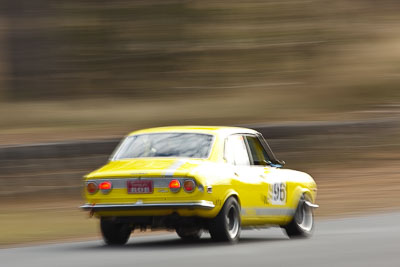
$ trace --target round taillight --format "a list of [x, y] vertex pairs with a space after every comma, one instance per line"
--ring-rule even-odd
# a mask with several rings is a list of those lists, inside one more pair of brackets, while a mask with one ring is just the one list
[[172, 193], [173, 191], [174, 193], [179, 191], [181, 187], [181, 185], [179, 181], [180, 180], [174, 179], [172, 180], [171, 180], [169, 184], [169, 187]]
[[195, 189], [195, 182], [192, 180], [185, 180], [184, 183], [183, 187], [186, 192], [190, 192], [189, 193], [194, 191]]
[[106, 182], [103, 182], [99, 184], [99, 188], [101, 191], [101, 192], [105, 194], [110, 192], [112, 188], [112, 183], [108, 181], [104, 181]]
[[87, 182], [86, 188], [89, 194], [94, 194], [98, 191], [98, 187], [96, 183], [94, 182], [89, 182], [88, 184]]

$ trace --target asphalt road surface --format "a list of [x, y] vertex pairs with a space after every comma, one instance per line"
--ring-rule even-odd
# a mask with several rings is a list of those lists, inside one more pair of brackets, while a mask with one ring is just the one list
[[214, 244], [206, 234], [198, 243], [184, 243], [173, 233], [168, 234], [132, 237], [126, 246], [118, 248], [105, 247], [102, 241], [80, 242], [5, 249], [0, 249], [0, 266], [5, 267], [21, 266], [60, 267], [65, 266], [70, 267], [111, 266], [120, 267], [131, 266], [156, 267], [169, 266], [187, 266], [191, 267], [202, 266], [239, 266], [243, 267], [254, 266], [305, 266], [309, 267], [336, 266], [377, 266], [382, 267], [391, 266], [400, 267], [400, 213], [383, 214], [352, 218], [317, 221], [315, 232], [311, 239], [299, 240], [289, 240], [280, 229], [275, 228], [259, 230], [248, 230], [242, 231], [242, 238], [237, 245]]

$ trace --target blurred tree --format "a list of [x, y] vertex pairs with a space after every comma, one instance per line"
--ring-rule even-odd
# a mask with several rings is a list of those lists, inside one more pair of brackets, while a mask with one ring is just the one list
[[49, 87], [56, 91], [59, 85], [54, 86], [51, 82], [51, 75], [55, 68], [57, 70], [56, 44], [49, 34], [42, 27], [44, 22], [44, 18], [48, 17], [51, 12], [49, 8], [49, 1], [45, 0], [37, 0], [33, 1], [25, 0], [3, 0], [5, 7], [4, 11], [7, 19], [7, 55], [9, 62], [8, 66], [10, 75], [9, 79], [8, 97], [12, 99], [28, 99], [34, 97], [40, 97], [46, 94]]
[[[351, 99], [346, 104], [350, 107], [366, 84], [380, 84], [381, 71], [394, 70], [398, 67], [392, 58], [388, 58], [377, 37], [389, 39], [394, 31], [388, 33], [383, 30], [394, 28], [400, 23], [397, 16], [400, 4], [394, 0], [320, 1], [289, 0], [285, 1], [193, 0], [136, 0], [132, 1], [122, 0], [1, 0], [5, 8], [1, 11], [7, 22], [7, 65], [9, 69], [7, 92], [8, 99], [18, 100], [68, 98], [115, 97], [170, 97], [216, 93], [228, 93], [235, 88], [258, 88], [263, 91], [276, 92], [272, 85], [285, 83], [288, 96], [294, 91], [300, 95], [309, 94], [316, 98], [315, 105], [328, 102], [343, 104], [342, 99]], [[364, 48], [365, 44], [376, 48], [374, 55], [382, 54], [380, 66]], [[398, 81], [391, 81], [390, 91], [397, 88]], [[298, 88], [289, 84], [305, 84], [301, 93]], [[378, 92], [369, 90], [368, 97], [379, 96]], [[370, 66], [369, 71], [361, 70], [360, 66]], [[347, 52], [351, 45], [354, 53]], [[358, 56], [358, 61], [351, 59]]]

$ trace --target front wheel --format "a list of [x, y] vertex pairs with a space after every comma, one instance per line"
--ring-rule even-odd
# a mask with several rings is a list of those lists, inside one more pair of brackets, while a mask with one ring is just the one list
[[220, 212], [215, 218], [211, 220], [209, 226], [209, 230], [211, 237], [215, 241], [223, 241], [228, 242], [235, 243], [239, 240], [241, 228], [241, 224], [240, 209], [239, 205], [237, 201], [234, 197], [230, 197], [225, 203]]
[[115, 221], [110, 218], [105, 217], [101, 217], [100, 222], [100, 226], [102, 235], [104, 242], [108, 245], [115, 245], [113, 246], [121, 245], [125, 245], [128, 240], [132, 231], [132, 230], [128, 224], [120, 223]]
[[314, 223], [313, 208], [306, 204], [306, 201], [310, 201], [307, 196], [303, 195], [300, 199], [295, 213], [293, 218], [291, 222], [283, 227], [290, 238], [301, 238], [310, 237], [312, 233], [314, 227]]

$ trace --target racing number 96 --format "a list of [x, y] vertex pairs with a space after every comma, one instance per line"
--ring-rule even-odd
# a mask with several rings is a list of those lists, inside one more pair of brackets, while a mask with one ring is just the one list
[[274, 183], [270, 185], [270, 192], [271, 204], [280, 205], [284, 205], [286, 202], [286, 195], [287, 197], [286, 188], [286, 184], [284, 183]]

